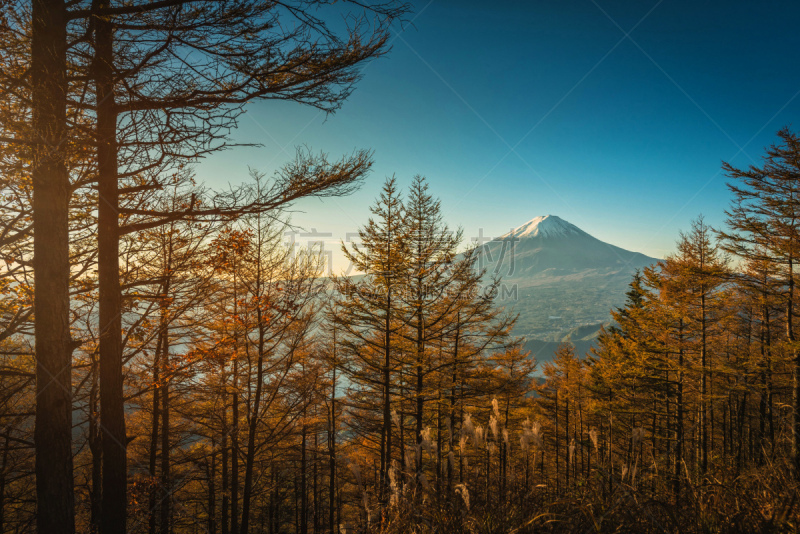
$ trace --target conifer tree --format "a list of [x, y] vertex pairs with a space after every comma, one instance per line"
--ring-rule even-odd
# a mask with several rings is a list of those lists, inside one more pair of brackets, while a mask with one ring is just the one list
[[714, 326], [720, 324], [722, 313], [721, 293], [717, 290], [726, 280], [728, 272], [726, 259], [719, 254], [717, 246], [713, 243], [711, 230], [700, 217], [692, 223], [692, 228], [689, 234], [682, 234], [677, 244], [677, 252], [661, 263], [661, 280], [666, 291], [672, 296], [679, 307], [687, 334], [693, 339], [692, 349], [699, 357], [699, 419], [698, 426], [699, 434], [697, 458], [701, 473], [705, 474], [708, 469], [709, 445], [709, 399], [708, 384], [713, 355], [709, 354]]
[[726, 210], [728, 231], [721, 232], [725, 249], [740, 257], [758, 261], [765, 261], [774, 266], [780, 285], [776, 287], [776, 294], [782, 299], [785, 328], [784, 335], [789, 348], [792, 379], [791, 414], [791, 455], [795, 477], [800, 478], [800, 348], [797, 343], [795, 318], [796, 266], [800, 252], [800, 137], [787, 127], [778, 132], [778, 141], [767, 149], [761, 167], [753, 165], [746, 169], [739, 169], [727, 163], [723, 163], [723, 169], [731, 180], [728, 186], [734, 197], [730, 208]]
[[428, 185], [423, 177], [417, 175], [413, 180], [405, 207], [408, 230], [408, 277], [407, 288], [400, 296], [405, 312], [404, 322], [408, 324], [408, 333], [403, 336], [415, 345], [414, 367], [415, 383], [414, 387], [416, 428], [415, 433], [417, 445], [421, 447], [424, 415], [424, 380], [431, 367], [426, 361], [433, 341], [440, 339], [453, 310], [458, 304], [459, 295], [451, 294], [456, 288], [457, 271], [464, 268], [463, 262], [454, 266], [457, 245], [461, 240], [461, 230], [452, 234], [442, 220], [440, 201], [433, 199], [428, 192]]
[[773, 263], [763, 258], [763, 251], [761, 259], [757, 257], [746, 260], [741, 273], [736, 279], [738, 289], [742, 297], [742, 304], [752, 306], [757, 328], [755, 335], [758, 341], [757, 369], [759, 385], [759, 461], [763, 463], [769, 457], [774, 457], [775, 449], [775, 415], [774, 410], [775, 368], [779, 360], [779, 348], [773, 345], [773, 339], [778, 338], [781, 332], [776, 332], [779, 315], [780, 306], [777, 272]]
[[404, 326], [401, 322], [400, 292], [407, 289], [409, 233], [405, 211], [395, 178], [386, 179], [379, 199], [371, 209], [373, 215], [365, 227], [359, 230], [360, 243], [354, 243], [350, 249], [343, 245], [344, 254], [357, 271], [366, 275], [360, 281], [342, 277], [334, 278], [334, 285], [338, 298], [338, 313], [333, 319], [342, 336], [341, 344], [346, 353], [343, 357], [348, 359], [342, 368], [356, 388], [364, 388], [380, 399], [377, 409], [379, 415], [374, 422], [380, 433], [379, 447], [380, 467], [379, 488], [381, 503], [387, 498], [388, 474], [393, 458], [392, 405], [395, 392], [394, 373], [398, 367], [398, 332]]
[[73, 467], [71, 445], [72, 423], [72, 341], [69, 329], [69, 214], [70, 184], [66, 163], [68, 81], [67, 76], [67, 3], [61, 0], [37, 0], [32, 3], [30, 67], [31, 105], [31, 125], [25, 132], [13, 132], [22, 137], [29, 137], [34, 146], [32, 170], [33, 199], [32, 208], [34, 239], [33, 263], [35, 282], [34, 304], [36, 316], [36, 380], [37, 394], [35, 431], [36, 461], [37, 528], [40, 532], [71, 533], [75, 530], [74, 511]]
[[[104, 439], [104, 532], [125, 532], [126, 441], [121, 358], [121, 300], [118, 279], [119, 238], [127, 233], [159, 225], [180, 218], [219, 213], [221, 206], [201, 211], [195, 203], [175, 213], [126, 207], [123, 196], [162, 186], [163, 171], [175, 167], [177, 160], [193, 159], [225, 146], [224, 139], [246, 102], [256, 98], [285, 98], [334, 112], [359, 78], [355, 65], [384, 53], [390, 21], [406, 12], [406, 7], [392, 2], [369, 5], [358, 3], [358, 7], [376, 14], [373, 27], [360, 17], [339, 36], [324, 19], [313, 16], [314, 4], [304, 1], [278, 6], [271, 2], [218, 2], [214, 1], [124, 2], [86, 0], [77, 2], [43, 1], [34, 3], [32, 69], [17, 77], [4, 76], [5, 90], [23, 87], [28, 72], [32, 73], [34, 122], [41, 116], [45, 121], [33, 127], [57, 150], [52, 155], [61, 177], [38, 185], [40, 201], [48, 194], [48, 214], [63, 213], [51, 220], [60, 224], [59, 237], [38, 256], [49, 266], [59, 262], [47, 260], [47, 253], [59, 254], [61, 265], [45, 278], [54, 282], [68, 280], [66, 213], [70, 190], [64, 165], [65, 130], [70, 110], [90, 111], [92, 118], [78, 129], [92, 139], [85, 144], [96, 149], [96, 168], [87, 182], [96, 181], [98, 193], [100, 315], [102, 328], [100, 347], [100, 392]], [[343, 166], [329, 166], [323, 158], [305, 159], [306, 172], [296, 174], [273, 195], [260, 201], [259, 209], [270, 209], [307, 195], [346, 191], [368, 166], [368, 157], [363, 151], [347, 159]], [[120, 226], [118, 214], [149, 214], [152, 220], [125, 229]], [[69, 338], [40, 345], [60, 349], [64, 361]], [[68, 307], [67, 289], [62, 288], [61, 297], [46, 299]], [[67, 327], [44, 329], [50, 334], [62, 336]], [[54, 233], [43, 229], [37, 239], [50, 239]], [[23, 134], [13, 141], [30, 143], [32, 138]], [[68, 88], [67, 68], [76, 84]], [[48, 282], [42, 282], [39, 293], [46, 294]], [[18, 58], [17, 65], [26, 65], [28, 58]], [[230, 198], [220, 202], [230, 209]]]

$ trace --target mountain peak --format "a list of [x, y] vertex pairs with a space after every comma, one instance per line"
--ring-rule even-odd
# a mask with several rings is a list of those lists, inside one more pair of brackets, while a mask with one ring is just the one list
[[582, 236], [587, 234], [574, 225], [554, 215], [545, 215], [536, 217], [527, 222], [508, 233], [503, 235], [500, 239], [515, 238], [521, 239], [538, 237], [539, 238], [552, 238], [570, 236]]

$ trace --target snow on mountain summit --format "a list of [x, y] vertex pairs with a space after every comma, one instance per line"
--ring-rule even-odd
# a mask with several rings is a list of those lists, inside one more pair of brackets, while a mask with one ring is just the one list
[[572, 224], [554, 215], [545, 215], [536, 217], [500, 237], [499, 239], [518, 238], [518, 239], [534, 237], [545, 238], [553, 238], [569, 236], [584, 236], [588, 234]]
[[626, 278], [636, 269], [640, 269], [657, 261], [642, 254], [623, 249], [597, 239], [574, 225], [554, 215], [547, 215], [534, 218], [504, 235], [484, 244], [485, 258], [492, 265], [493, 271], [499, 273], [505, 270], [503, 278], [515, 280], [592, 273], [623, 273]]

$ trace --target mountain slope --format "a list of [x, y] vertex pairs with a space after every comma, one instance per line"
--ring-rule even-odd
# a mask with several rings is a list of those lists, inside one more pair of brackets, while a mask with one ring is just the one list
[[[481, 252], [481, 263], [489, 275], [496, 274], [502, 278], [503, 287], [498, 298], [499, 304], [512, 310], [520, 315], [514, 334], [527, 336], [529, 348], [537, 347], [537, 359], [549, 359], [549, 354], [558, 342], [571, 338], [569, 333], [577, 328], [606, 323], [611, 320], [610, 309], [623, 305], [632, 273], [658, 261], [643, 254], [626, 250], [597, 239], [574, 225], [554, 215], [548, 215], [535, 218], [483, 246]], [[581, 352], [585, 351], [594, 339], [590, 336], [579, 343]], [[591, 330], [598, 331], [596, 325]]]
[[629, 273], [649, 265], [657, 260], [601, 241], [568, 222], [554, 215], [548, 215], [535, 218], [510, 232], [484, 245], [485, 261], [505, 279], [526, 282], [536, 278], [562, 277], [577, 274], [611, 274], [619, 272]]

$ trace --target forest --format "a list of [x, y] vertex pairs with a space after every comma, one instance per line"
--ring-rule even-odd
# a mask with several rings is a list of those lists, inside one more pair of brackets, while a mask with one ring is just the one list
[[392, 24], [411, 22], [411, 6], [391, 0], [334, 2], [237, 0], [19, 0], [0, 5], [0, 258], [0, 533], [275, 534], [609, 532], [797, 532], [800, 526], [800, 311], [794, 274], [800, 261], [800, 135], [785, 127], [764, 151], [760, 166], [722, 165], [731, 195], [724, 228], [713, 228], [700, 216], [677, 240], [674, 253], [632, 277], [626, 300], [588, 355], [563, 343], [552, 361], [538, 362], [522, 349], [524, 339], [512, 335], [516, 314], [496, 298], [501, 281], [480, 268], [481, 247], [470, 247], [460, 228], [450, 227], [426, 177], [387, 177], [354, 241], [340, 244], [354, 275], [326, 276], [323, 248], [291, 246], [292, 206], [302, 198], [351, 195], [370, 175], [375, 156], [368, 147], [337, 158], [304, 147], [280, 169], [252, 169], [243, 184], [213, 190], [196, 180], [195, 169], [207, 155], [236, 146], [230, 135], [250, 102], [277, 99], [334, 113], [350, 95], [367, 64], [390, 52]]

